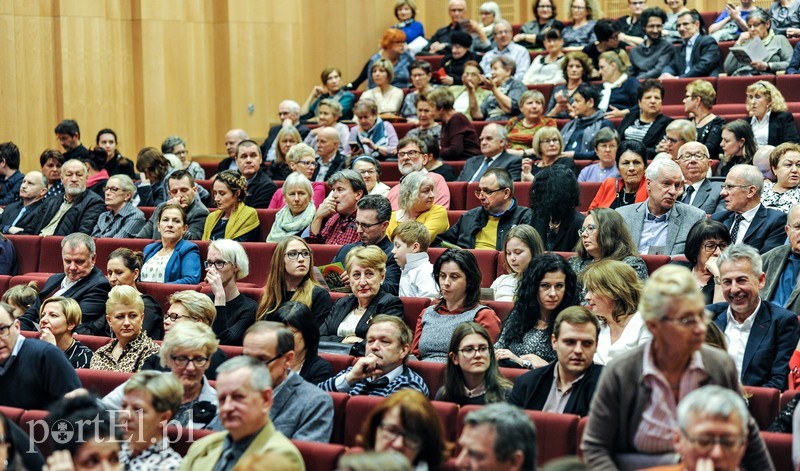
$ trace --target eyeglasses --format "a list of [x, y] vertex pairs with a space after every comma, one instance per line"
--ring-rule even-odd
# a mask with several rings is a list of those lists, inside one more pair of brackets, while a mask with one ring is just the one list
[[0, 326], [0, 337], [6, 337], [9, 335], [11, 327], [15, 324], [13, 322], [9, 324], [4, 326]]
[[503, 187], [496, 189], [492, 190], [477, 188], [474, 192], [475, 196], [480, 198], [482, 194], [483, 195], [489, 196], [497, 192], [502, 191], [508, 189], [504, 187]]
[[719, 444], [721, 448], [729, 450], [737, 449], [745, 444], [745, 437], [741, 436], [721, 436], [717, 437], [709, 436], [702, 436], [692, 437], [683, 429], [681, 431], [686, 438], [693, 444], [698, 451], [702, 453], [710, 451], [714, 445]]
[[164, 321], [168, 320], [172, 322], [176, 322], [178, 319], [185, 318], [191, 319], [191, 316], [185, 315], [181, 315], [173, 313], [168, 313], [164, 315]]
[[703, 250], [709, 253], [713, 253], [718, 247], [722, 251], [728, 247], [728, 243], [724, 242], [713, 242], [709, 241], [702, 244]]
[[355, 220], [355, 224], [357, 228], [361, 228], [366, 230], [376, 226], [380, 224], [382, 224], [382, 222], [370, 223], [363, 223]]
[[751, 186], [752, 185], [743, 185], [727, 184], [723, 184], [721, 188], [726, 191], [730, 191], [735, 188], [747, 188]]
[[706, 155], [699, 153], [686, 153], [688, 154], [683, 154], [678, 156], [678, 160], [688, 161], [691, 160], [707, 160], [709, 157]]
[[311, 251], [307, 250], [302, 250], [304, 251], [290, 251], [285, 254], [288, 259], [291, 260], [297, 260], [300, 256], [304, 259], [310, 259], [311, 257]]
[[403, 437], [403, 442], [406, 447], [414, 449], [418, 449], [421, 445], [421, 440], [418, 436], [401, 430], [395, 426], [382, 423], [378, 425], [378, 432], [381, 438], [389, 442], [393, 442], [399, 437]]
[[107, 186], [106, 188], [105, 186], [104, 192], [108, 192], [115, 193], [122, 191], [122, 188], [112, 187]]
[[572, 7], [571, 5], [571, 9], [576, 10], [584, 10], [587, 8], [584, 6], [577, 6], [573, 5]]
[[597, 226], [592, 224], [589, 225], [584, 227], [579, 228], [577, 232], [579, 236], [583, 236], [584, 234], [588, 235], [595, 232], [597, 230]]
[[218, 260], [214, 261], [210, 260], [208, 260], [204, 262], [204, 266], [207, 270], [208, 269], [212, 266], [218, 270], [222, 270], [225, 266], [226, 264], [230, 263], [230, 262], [222, 260]]
[[675, 144], [679, 142], [679, 139], [674, 138], [666, 136], [665, 135], [665, 140], [673, 144]]
[[675, 318], [665, 317], [660, 320], [676, 324], [682, 327], [693, 328], [700, 323], [707, 324], [709, 319], [707, 313], [706, 315], [705, 310], [702, 314], [692, 315], [684, 317], [677, 319]]
[[751, 24], [746, 25], [748, 26], [748, 29], [753, 28], [757, 28], [765, 24], [764, 22], [755, 22]]
[[551, 9], [554, 8], [550, 5], [538, 5], [537, 9]]
[[186, 367], [190, 361], [196, 368], [201, 368], [206, 365], [209, 360], [209, 358], [201, 356], [197, 357], [175, 356], [171, 356], [171, 358], [175, 364], [179, 367]]
[[476, 355], [476, 353], [480, 353], [481, 355], [485, 355], [488, 353], [489, 349], [488, 345], [481, 345], [477, 347], [472, 346], [468, 346], [459, 350], [459, 352], [468, 357], [472, 357]]
[[269, 360], [263, 361], [261, 362], [265, 365], [263, 366], [269, 366], [269, 365], [285, 355], [286, 352], [281, 352], [271, 359]]
[[184, 156], [188, 154], [188, 151], [184, 150], [180, 150], [182, 151], [176, 151], [173, 153], [177, 156]]
[[398, 158], [402, 158], [406, 157], [413, 158], [421, 154], [421, 152], [416, 150], [411, 150], [409, 151], [401, 151], [397, 152], [397, 154]]
[[375, 170], [365, 169], [364, 170], [360, 170], [359, 173], [362, 175], [373, 175], [377, 173]]
[[316, 166], [317, 164], [315, 160], [309, 160], [303, 161], [305, 160], [301, 160], [296, 162], [297, 164], [301, 164], [305, 166]]
[[540, 144], [554, 144], [559, 143], [559, 139], [557, 138], [551, 138], [547, 139], [542, 139], [540, 142]]

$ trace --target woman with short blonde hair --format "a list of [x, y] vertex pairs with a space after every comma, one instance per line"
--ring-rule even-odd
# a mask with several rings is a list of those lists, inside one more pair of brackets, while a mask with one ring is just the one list
[[760, 80], [746, 87], [746, 106], [750, 118], [749, 122], [752, 128], [756, 143], [760, 146], [768, 144], [774, 146], [787, 142], [800, 143], [800, 135], [791, 113], [787, 111], [788, 109], [785, 99], [775, 85], [765, 80]]
[[82, 313], [80, 305], [73, 299], [60, 296], [54, 296], [43, 301], [39, 310], [40, 316], [40, 339], [57, 346], [63, 351], [74, 368], [89, 368], [93, 354], [92, 350], [73, 337], [74, 329], [82, 323]]

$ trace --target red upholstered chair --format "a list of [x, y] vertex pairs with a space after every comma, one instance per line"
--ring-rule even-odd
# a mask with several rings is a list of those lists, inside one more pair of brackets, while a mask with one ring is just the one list
[[[714, 109], [716, 113], [722, 113], [722, 111], [717, 109], [718, 106], [728, 104], [744, 105], [746, 96], [746, 90], [749, 85], [760, 80], [765, 80], [775, 84], [775, 75], [764, 75], [762, 76], [731, 76], [719, 77], [717, 83], [717, 104]], [[732, 42], [721, 42], [720, 48], [730, 47], [727, 43], [734, 43]]]
[[219, 349], [223, 351], [228, 357], [228, 358], [232, 358], [243, 354], [243, 347], [240, 346], [224, 345], [219, 344]]
[[157, 207], [152, 206], [148, 207], [142, 206], [138, 206], [137, 208], [142, 211], [145, 217], [145, 219], [149, 221], [155, 213], [155, 208]]
[[10, 278], [8, 282], [8, 287], [11, 287], [19, 285], [25, 285], [32, 281], [36, 281], [40, 289], [43, 287], [47, 280], [51, 275], [50, 273], [41, 273], [35, 272], [22, 275], [18, 275]]
[[428, 307], [431, 303], [430, 299], [426, 298], [405, 297], [401, 297], [401, 301], [403, 302], [404, 310], [404, 318], [407, 325], [413, 332], [416, 328], [417, 320], [421, 315], [423, 310]]
[[297, 447], [301, 454], [307, 471], [327, 471], [336, 469], [339, 458], [345, 453], [346, 447], [341, 445], [320, 443], [307, 442], [291, 439], [292, 443]]
[[177, 427], [173, 425], [167, 427], [167, 433], [172, 448], [182, 456], [182, 457], [186, 455], [191, 445], [198, 440], [215, 432], [210, 430], [204, 430], [190, 429], [182, 427]]
[[514, 305], [514, 302], [492, 301], [481, 301], [481, 303], [493, 309], [497, 314], [501, 321], [505, 321], [513, 309]]
[[447, 213], [450, 226], [451, 226], [455, 225], [458, 220], [463, 214], [467, 212], [466, 210], [449, 210]]
[[334, 258], [342, 246], [340, 245], [313, 244], [309, 245], [313, 253], [315, 266], [319, 266], [331, 263]]
[[[474, 121], [473, 120], [472, 125], [475, 130], [477, 135], [480, 136], [482, 132], [482, 130], [486, 125], [490, 123], [489, 121]], [[498, 123], [504, 126], [506, 122], [500, 122]]]
[[335, 375], [351, 366], [355, 363], [356, 359], [355, 357], [348, 355], [329, 353], [320, 352], [319, 356], [330, 363], [332, 367], [332, 374]]
[[[683, 111], [683, 101], [687, 85], [697, 79], [699, 77], [693, 77], [691, 78], [681, 78], [662, 80], [661, 82], [664, 87], [664, 95], [663, 104], [664, 106], [673, 105], [679, 105], [681, 106], [680, 110]], [[706, 77], [702, 79], [710, 82], [714, 87], [717, 83], [716, 77]]]
[[800, 102], [800, 75], [789, 75], [783, 74], [776, 77], [776, 86], [782, 93], [787, 102]]
[[166, 313], [169, 307], [169, 296], [176, 291], [187, 290], [200, 291], [200, 285], [172, 284], [159, 283], [143, 282], [139, 282], [138, 287], [139, 291], [149, 295], [156, 299], [162, 307], [163, 312]]
[[258, 216], [260, 225], [259, 240], [265, 241], [270, 229], [274, 223], [275, 219], [275, 216], [280, 209], [256, 209]]
[[521, 376], [531, 371], [526, 369], [520, 368], [512, 368], [502, 367], [499, 368], [502, 375], [506, 378], [514, 382]]
[[[489, 287], [496, 277], [496, 269], [498, 252], [495, 250], [478, 250], [472, 249], [470, 250], [475, 256], [482, 275], [482, 280], [481, 287]], [[438, 257], [447, 249], [434, 247], [427, 250], [431, 263], [434, 263]]]
[[79, 334], [74, 334], [74, 338], [89, 348], [93, 351], [95, 351], [101, 347], [111, 342], [112, 338], [103, 336], [99, 336]]
[[397, 134], [398, 139], [403, 139], [411, 129], [412, 129], [418, 126], [412, 123], [404, 122], [391, 123], [392, 124]]
[[43, 273], [58, 273], [64, 271], [61, 254], [61, 240], [64, 238], [60, 236], [52, 236], [42, 238], [41, 247], [39, 255], [39, 265], [37, 271]]
[[[115, 250], [121, 247], [125, 247], [135, 251], [143, 251], [145, 247], [154, 241], [146, 239], [122, 239], [100, 238], [95, 238], [96, 250], [96, 265], [101, 271], [105, 272], [109, 255]], [[61, 264], [60, 249], [57, 258], [58, 263]], [[58, 270], [56, 272], [63, 272], [63, 266]]]
[[582, 212], [588, 211], [589, 207], [591, 203], [598, 191], [601, 184], [600, 182], [579, 182], [580, 198], [580, 205], [578, 210]]
[[446, 364], [442, 363], [423, 361], [408, 361], [407, 364], [409, 368], [417, 373], [422, 377], [429, 389], [430, 397], [434, 397], [444, 381], [444, 373], [446, 368]]
[[456, 432], [459, 407], [457, 404], [448, 402], [436, 401], [431, 401], [431, 403], [436, 410], [439, 417], [442, 423], [444, 431], [444, 439], [447, 441], [453, 441], [457, 440]]
[[[250, 283], [259, 287], [263, 287], [267, 279], [272, 259], [277, 243], [253, 242], [241, 244], [248, 256], [249, 264], [249, 275], [238, 282]], [[272, 226], [262, 226], [267, 228]], [[207, 256], [202, 259], [206, 260]]]
[[544, 96], [544, 103], [548, 103], [550, 99], [554, 85], [550, 84], [537, 84], [533, 85], [527, 85], [528, 90], [537, 90], [541, 92]]
[[354, 396], [349, 398], [345, 405], [345, 412], [344, 435], [343, 444], [347, 446], [353, 446], [357, 445], [356, 438], [361, 432], [362, 425], [366, 420], [373, 408], [382, 402], [385, 398], [377, 396]]
[[583, 456], [580, 446], [585, 429], [588, 423], [589, 417], [583, 417], [579, 420], [578, 424], [576, 438], [576, 455], [582, 458]]
[[334, 416], [331, 443], [340, 444], [344, 444], [344, 424], [345, 420], [346, 404], [350, 398], [349, 394], [336, 392], [328, 392], [329, 396], [332, 398], [333, 402]]
[[0, 293], [4, 293], [8, 289], [12, 276], [8, 275], [0, 275]]
[[399, 170], [398, 162], [381, 162], [380, 165], [381, 173], [380, 177], [381, 181], [399, 181], [402, 175]]
[[210, 194], [212, 191], [213, 181], [211, 180], [209, 175], [207, 174], [208, 179], [200, 180], [195, 180], [195, 183], [200, 186], [207, 190]]
[[5, 235], [14, 245], [17, 255], [17, 274], [24, 274], [38, 271], [41, 248], [42, 237], [35, 235], [10, 235]]
[[468, 202], [469, 198], [468, 189], [468, 183], [466, 182], [456, 181], [458, 182], [447, 182], [447, 186], [450, 193], [450, 210], [459, 210], [459, 211], [468, 209]]
[[451, 161], [445, 162], [452, 167], [456, 176], [460, 175], [460, 174], [464, 167], [466, 162], [466, 160], [461, 160], [463, 161]]
[[432, 71], [437, 71], [441, 66], [444, 56], [442, 55], [431, 55], [425, 56], [419, 55], [415, 57], [418, 60], [422, 60], [430, 63]]
[[746, 393], [750, 396], [748, 400], [748, 407], [752, 415], [758, 424], [761, 430], [766, 430], [779, 413], [780, 395], [780, 391], [776, 389], [759, 387], [745, 386]]
[[[46, 419], [50, 411], [42, 410], [26, 410], [21, 415], [16, 422], [29, 436], [34, 442], [44, 456], [48, 456], [52, 451], [50, 444], [51, 444], [49, 437], [50, 428], [47, 424]], [[18, 450], [21, 454], [25, 450]]]
[[90, 391], [95, 393], [102, 397], [108, 394], [114, 389], [128, 380], [133, 374], [127, 373], [108, 371], [102, 371], [87, 369], [75, 369], [83, 387]]
[[794, 469], [792, 458], [792, 434], [767, 432], [762, 431], [761, 436], [765, 443], [772, 459], [776, 470], [790, 470]]
[[662, 266], [670, 263], [670, 256], [662, 255], [649, 255], [643, 254], [641, 256], [645, 263], [647, 267], [649, 274], [651, 274], [656, 270]]

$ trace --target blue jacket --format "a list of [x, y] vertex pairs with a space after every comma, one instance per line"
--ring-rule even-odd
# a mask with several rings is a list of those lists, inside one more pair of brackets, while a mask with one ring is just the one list
[[[165, 283], [180, 284], [197, 284], [200, 282], [202, 273], [199, 247], [195, 244], [186, 240], [180, 240], [168, 262], [165, 272]], [[145, 262], [154, 256], [163, 246], [162, 242], [158, 241], [147, 245], [144, 250]]]

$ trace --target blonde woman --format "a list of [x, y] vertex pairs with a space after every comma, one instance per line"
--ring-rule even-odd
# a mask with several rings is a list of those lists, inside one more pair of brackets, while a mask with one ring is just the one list
[[275, 159], [269, 166], [267, 170], [267, 175], [274, 180], [285, 180], [288, 175], [293, 172], [288, 162], [287, 155], [293, 147], [302, 142], [303, 140], [296, 128], [292, 126], [288, 127], [283, 127], [278, 133], [276, 137], [275, 155]]
[[[291, 148], [286, 157], [293, 174], [298, 174], [304, 176], [309, 181], [312, 188], [310, 193], [314, 206], [317, 207], [324, 201], [326, 194], [326, 184], [323, 182], [317, 182], [313, 181], [314, 171], [318, 164], [315, 150], [309, 146], [301, 143]], [[278, 189], [273, 195], [269, 205], [267, 209], [279, 209], [284, 208], [286, 204], [283, 189], [287, 188], [290, 175], [284, 183], [283, 188]], [[294, 179], [295, 184], [299, 181]]]
[[760, 79], [746, 88], [746, 107], [750, 117], [750, 122], [757, 145], [767, 145], [777, 146], [785, 142], [800, 143], [800, 136], [792, 115], [788, 110], [784, 97], [774, 84]]
[[76, 326], [82, 323], [82, 312], [79, 304], [73, 299], [60, 296], [55, 296], [45, 300], [40, 309], [40, 324], [41, 332], [40, 339], [57, 346], [63, 351], [74, 368], [88, 368], [93, 356], [92, 350], [77, 340], [72, 335]]

